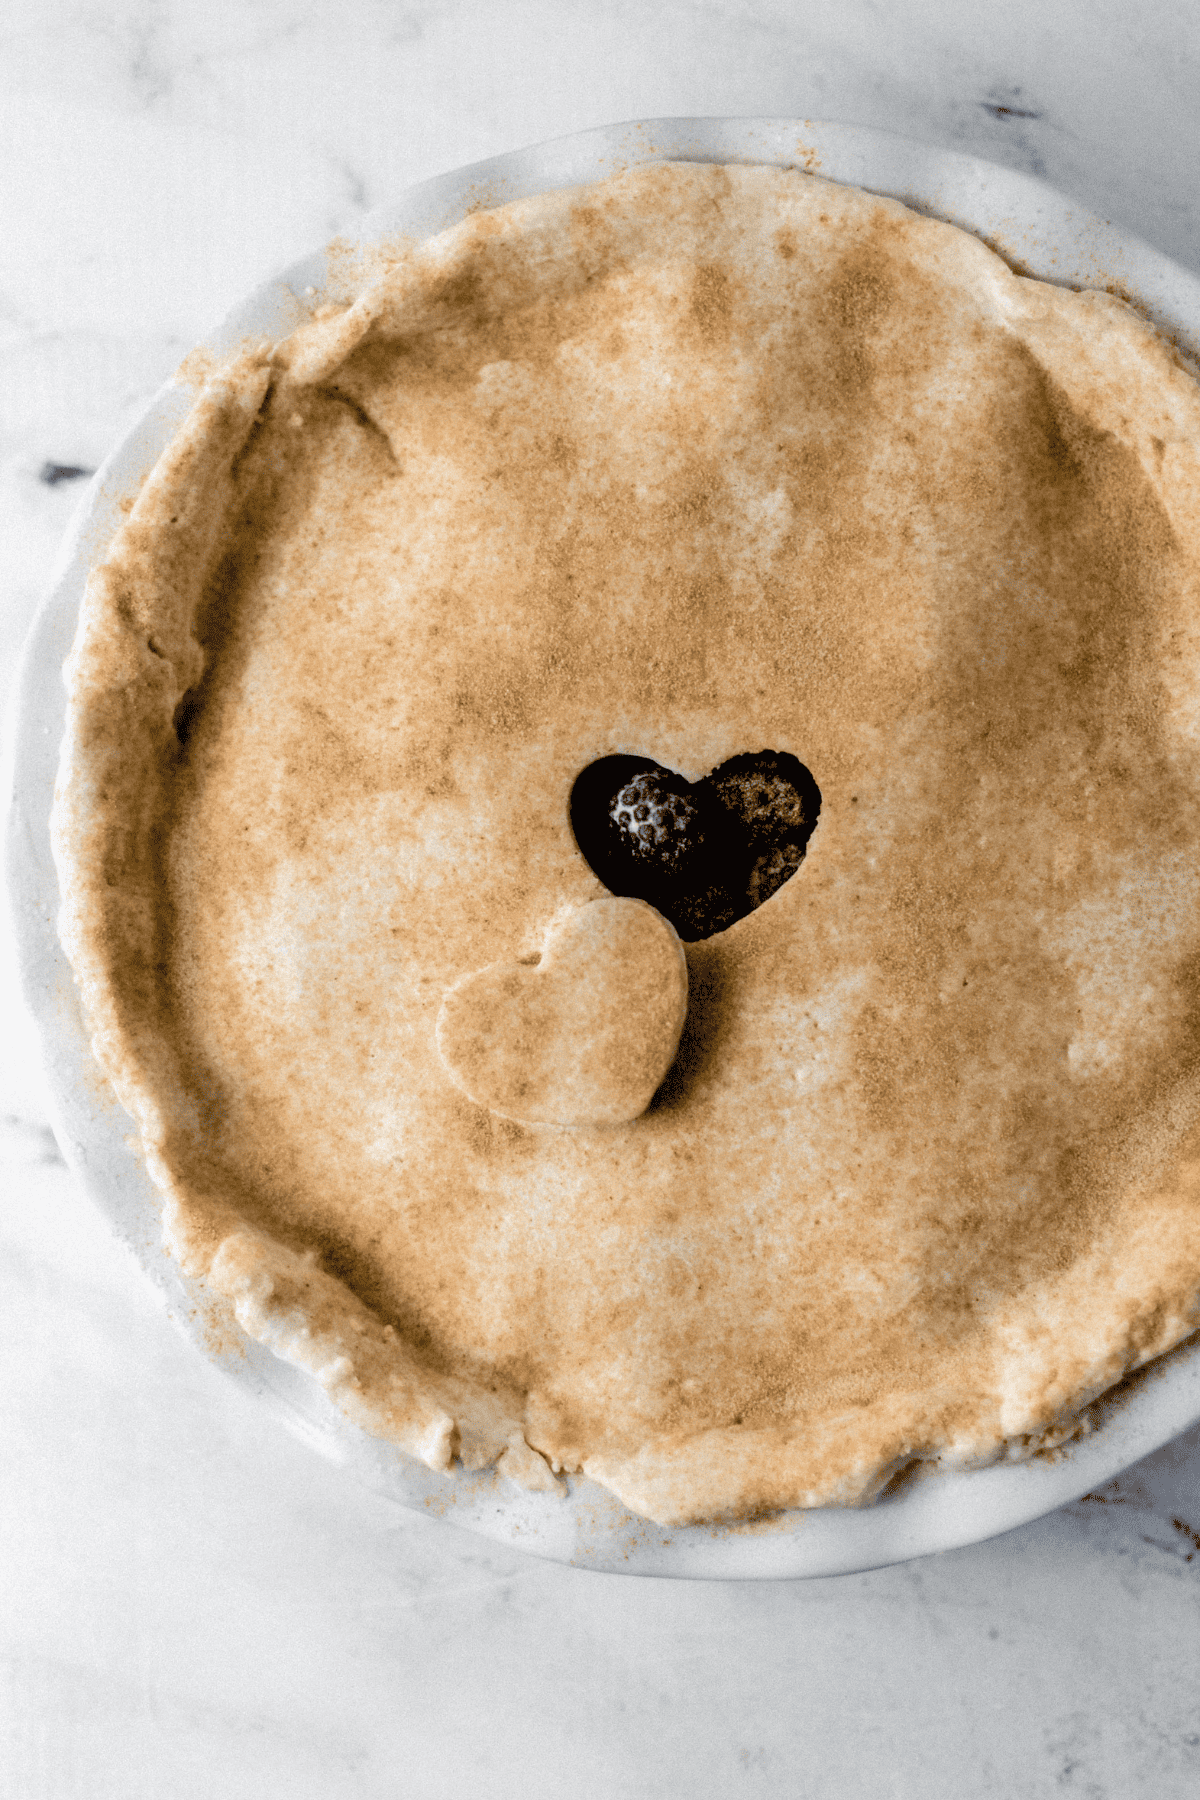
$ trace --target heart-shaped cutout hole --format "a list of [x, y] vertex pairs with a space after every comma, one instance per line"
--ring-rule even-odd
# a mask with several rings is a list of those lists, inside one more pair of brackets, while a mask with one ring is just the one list
[[571, 913], [551, 930], [537, 963], [496, 963], [463, 979], [445, 994], [436, 1027], [437, 1048], [449, 1075], [469, 1098], [499, 1115], [525, 1124], [608, 1125], [631, 1121], [645, 1110], [674, 1059], [687, 1008], [687, 965], [679, 938], [669, 923], [649, 905], [631, 898], [592, 901]]
[[811, 773], [793, 754], [767, 750], [734, 756], [695, 784], [648, 758], [614, 755], [593, 761], [575, 780], [570, 802], [571, 826], [580, 849], [598, 878], [615, 894], [645, 900], [669, 919], [682, 939], [694, 942], [724, 930], [770, 898], [798, 870], [819, 814], [822, 796]]

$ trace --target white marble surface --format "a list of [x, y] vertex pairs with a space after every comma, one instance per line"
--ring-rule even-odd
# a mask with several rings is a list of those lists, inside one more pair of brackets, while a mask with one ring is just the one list
[[[1056, 1796], [1175, 1798], [1200, 1792], [1200, 1430], [1158, 1453], [1100, 1494], [993, 1543], [888, 1571], [797, 1586], [674, 1584], [601, 1577], [543, 1565], [389, 1506], [291, 1442], [175, 1335], [58, 1160], [7, 941], [0, 945], [0, 1315], [3, 1478], [0, 1482], [0, 1791], [16, 1800], [388, 1800], [465, 1794], [614, 1796], [795, 1795], [807, 1800]], [[439, 0], [410, 6], [365, 0], [124, 0], [104, 6], [8, 0], [0, 11], [0, 658], [7, 679], [78, 488], [46, 467], [91, 467], [194, 340], [255, 282], [408, 182], [525, 142], [613, 119], [687, 112], [840, 117], [888, 127], [1038, 173], [1200, 269], [1200, 15], [1184, 0], [1066, 0], [1051, 11], [1031, 0], [984, 12], [951, 0], [803, 4], [793, 0]]]

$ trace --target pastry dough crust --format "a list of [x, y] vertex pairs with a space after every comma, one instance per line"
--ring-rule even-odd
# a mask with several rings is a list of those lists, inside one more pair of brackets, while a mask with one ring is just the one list
[[[276, 345], [249, 345], [209, 381], [89, 582], [68, 671], [69, 722], [53, 824], [64, 898], [61, 927], [102, 1064], [138, 1124], [174, 1254], [233, 1302], [244, 1330], [312, 1373], [354, 1420], [434, 1467], [489, 1464], [535, 1487], [582, 1469], [643, 1515], [671, 1523], [868, 1500], [913, 1458], [972, 1465], [1055, 1441], [1094, 1396], [1200, 1324], [1200, 391], [1169, 347], [1121, 301], [1020, 279], [976, 239], [888, 201], [790, 170], [669, 164], [477, 214], [422, 247], [397, 246], [364, 274], [362, 294]], [[822, 789], [821, 817], [798, 875], [728, 932], [687, 948], [690, 1005], [677, 1060], [649, 1111], [629, 1123], [561, 1130], [506, 1121], [460, 1093], [436, 1052], [438, 1009], [470, 972], [535, 956], [557, 923], [604, 892], [571, 838], [567, 802], [578, 771], [601, 755], [645, 755], [695, 781], [734, 754], [767, 749], [800, 757]]]

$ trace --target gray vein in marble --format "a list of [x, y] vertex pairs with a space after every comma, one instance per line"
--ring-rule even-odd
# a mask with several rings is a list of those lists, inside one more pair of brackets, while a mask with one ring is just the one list
[[52, 1128], [47, 1125], [31, 1120], [19, 1114], [8, 1112], [0, 1120], [0, 1145], [6, 1155], [11, 1153], [13, 1161], [66, 1166]]

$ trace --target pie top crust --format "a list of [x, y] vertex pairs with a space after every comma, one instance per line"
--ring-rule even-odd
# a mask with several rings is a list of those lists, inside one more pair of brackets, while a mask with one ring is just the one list
[[[914, 1457], [968, 1465], [1054, 1443], [1095, 1395], [1200, 1324], [1200, 392], [1171, 349], [1120, 300], [1019, 279], [975, 238], [888, 201], [790, 170], [669, 164], [477, 214], [422, 247], [396, 246], [364, 273], [359, 298], [213, 371], [89, 584], [69, 671], [69, 723], [53, 825], [64, 898], [61, 926], [103, 1066], [138, 1124], [174, 1254], [234, 1306], [242, 1328], [313, 1373], [351, 1417], [435, 1467], [489, 1464], [534, 1487], [581, 1469], [646, 1516], [669, 1523], [867, 1499]], [[617, 1124], [520, 1124], [467, 1096], [438, 1051], [445, 996], [489, 965], [526, 963], [604, 890], [572, 838], [567, 803], [579, 770], [607, 754], [645, 755], [696, 781], [729, 757], [766, 747], [801, 758], [821, 786], [821, 816], [799, 872], [755, 912], [687, 951], [688, 1004], [678, 1054], [649, 1109]]]

